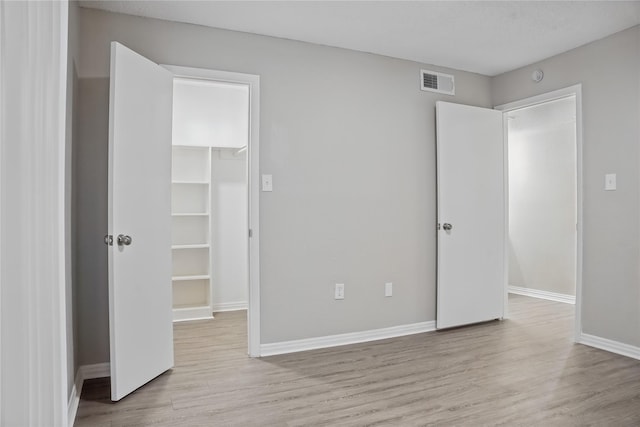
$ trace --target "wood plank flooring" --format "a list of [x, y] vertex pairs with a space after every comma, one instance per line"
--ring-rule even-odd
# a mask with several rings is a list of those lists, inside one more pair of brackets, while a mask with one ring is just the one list
[[218, 313], [215, 320], [175, 324], [176, 367], [117, 403], [110, 403], [108, 378], [85, 382], [75, 426], [419, 426], [426, 425], [495, 426], [640, 426], [640, 361], [572, 343], [573, 306], [554, 302], [513, 295], [510, 299], [510, 319], [441, 332], [427, 333], [367, 343], [250, 360], [246, 355], [246, 318], [244, 312]]

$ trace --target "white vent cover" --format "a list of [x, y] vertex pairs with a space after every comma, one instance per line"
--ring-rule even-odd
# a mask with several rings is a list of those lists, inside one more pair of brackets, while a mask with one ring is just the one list
[[421, 75], [421, 89], [425, 91], [429, 91], [451, 95], [455, 95], [455, 89], [454, 76], [452, 75], [442, 73], [426, 70], [421, 70], [420, 77]]

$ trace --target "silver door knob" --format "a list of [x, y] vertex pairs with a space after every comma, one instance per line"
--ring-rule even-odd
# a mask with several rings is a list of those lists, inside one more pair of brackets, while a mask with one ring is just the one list
[[130, 236], [121, 234], [119, 236], [118, 234], [117, 241], [118, 245], [125, 245], [127, 246], [131, 244], [132, 243], [132, 239]]
[[444, 223], [443, 225], [443, 229], [446, 231], [448, 231], [452, 230], [452, 225], [449, 223]]

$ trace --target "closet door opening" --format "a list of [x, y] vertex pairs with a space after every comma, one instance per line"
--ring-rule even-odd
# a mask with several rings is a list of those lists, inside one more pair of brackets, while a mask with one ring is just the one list
[[205, 354], [223, 347], [247, 349], [249, 322], [249, 252], [250, 247], [249, 194], [249, 148], [251, 131], [251, 84], [207, 78], [175, 75], [174, 85], [172, 145], [172, 278], [174, 332], [177, 340], [195, 340]]

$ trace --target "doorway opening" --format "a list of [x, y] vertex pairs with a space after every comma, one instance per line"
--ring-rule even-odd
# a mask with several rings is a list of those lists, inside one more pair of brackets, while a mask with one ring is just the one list
[[[229, 322], [233, 323], [234, 334], [246, 343], [249, 356], [259, 356], [259, 336], [258, 275], [251, 272], [252, 265], [257, 265], [257, 211], [257, 185], [252, 185], [257, 178], [257, 116], [258, 76], [172, 66], [163, 66], [173, 73], [172, 189], [172, 264], [173, 320], [180, 323], [181, 330], [191, 328], [186, 322], [209, 319], [209, 323], [200, 321], [189, 333], [192, 338], [212, 336], [208, 328], [229, 327]], [[238, 328], [246, 323], [246, 328]]]
[[522, 295], [576, 305], [575, 316], [576, 339], [580, 331], [581, 248], [582, 244], [581, 225], [581, 153], [580, 86], [562, 90], [498, 107], [504, 113], [504, 121], [506, 152], [507, 201], [507, 288], [505, 292], [505, 313], [508, 313], [508, 294]]

